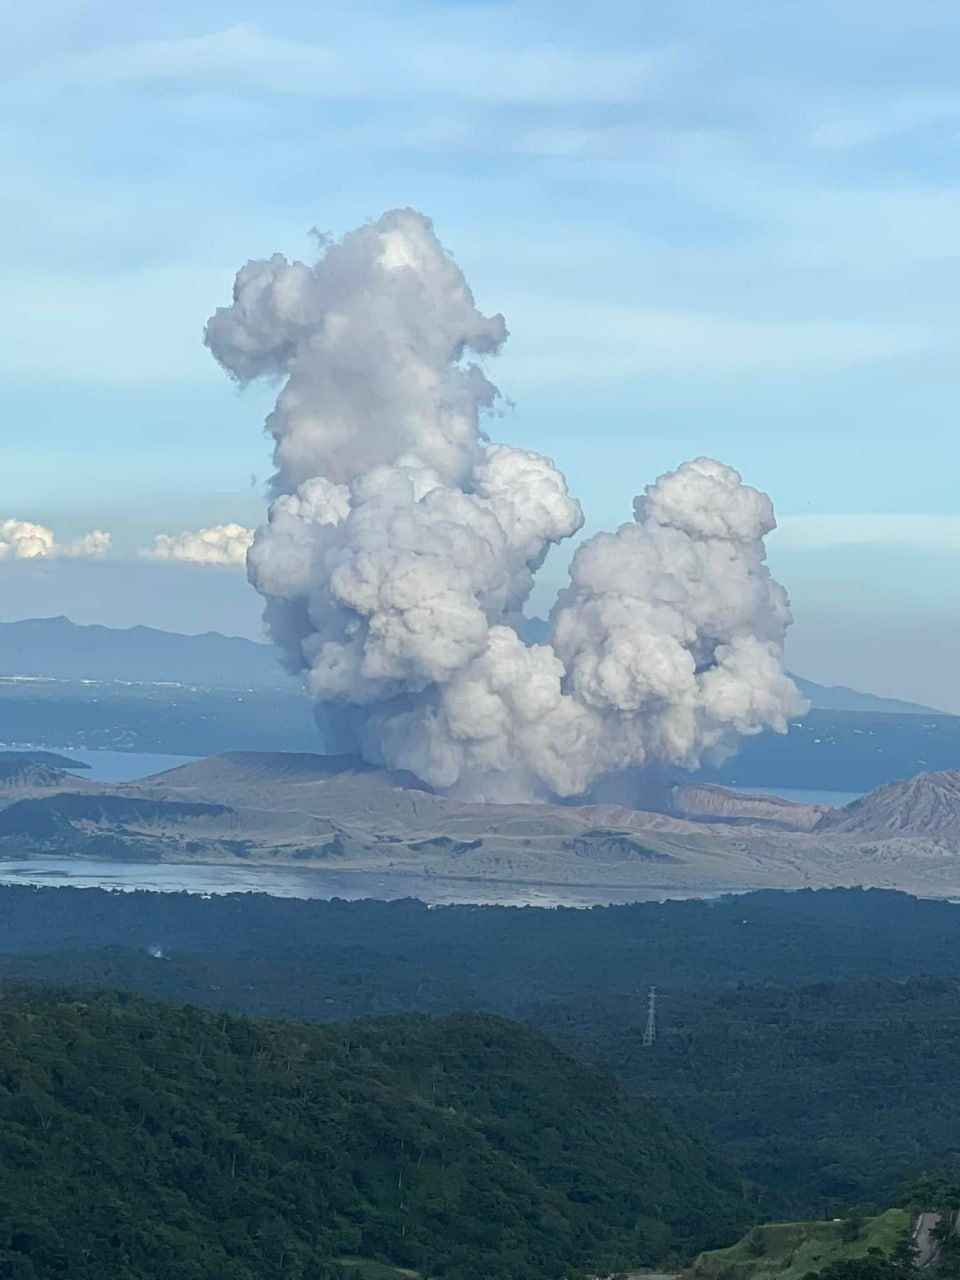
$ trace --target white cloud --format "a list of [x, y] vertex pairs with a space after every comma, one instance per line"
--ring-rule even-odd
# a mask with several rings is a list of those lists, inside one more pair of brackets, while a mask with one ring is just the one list
[[58, 543], [52, 530], [42, 525], [10, 518], [0, 522], [0, 560], [20, 560], [63, 557], [72, 558], [104, 556], [109, 549], [111, 538], [109, 533], [96, 530], [64, 543]]
[[439, 95], [454, 99], [517, 104], [606, 104], [632, 102], [647, 98], [684, 59], [677, 49], [591, 51], [543, 42], [519, 45], [514, 41], [495, 44], [483, 39], [442, 39], [381, 28], [381, 38], [371, 42], [368, 33], [326, 45], [271, 36], [248, 22], [201, 35], [145, 41], [49, 61], [45, 68], [32, 71], [22, 89], [93, 88], [142, 84], [160, 88], [263, 92], [330, 100], [421, 98]]
[[70, 541], [60, 553], [70, 557], [99, 557], [104, 555], [110, 550], [111, 537], [109, 533], [99, 530], [95, 530]]
[[153, 547], [141, 551], [141, 555], [148, 558], [218, 566], [243, 566], [246, 562], [246, 553], [253, 540], [253, 531], [234, 522], [200, 529], [195, 531], [184, 531], [175, 535], [160, 534], [155, 537]]

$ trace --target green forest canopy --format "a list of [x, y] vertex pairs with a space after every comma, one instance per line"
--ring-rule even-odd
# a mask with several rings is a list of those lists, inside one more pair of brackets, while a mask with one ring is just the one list
[[127, 994], [66, 992], [7, 983], [0, 986], [0, 1273], [12, 1280], [99, 1280], [111, 1274], [134, 1280], [252, 1280], [340, 1275], [336, 1261], [346, 1255], [373, 1258], [451, 1280], [556, 1280], [566, 1268], [587, 1263], [649, 1265], [735, 1236], [746, 1220], [736, 1177], [704, 1148], [666, 1123], [646, 1104], [630, 1100], [608, 1076], [574, 1062], [536, 1032], [487, 1015], [401, 1016], [321, 1027], [254, 1020], [160, 1004]]
[[[188, 895], [16, 887], [0, 889], [0, 975], [128, 988], [213, 1009], [329, 1022], [400, 1011], [488, 1010], [539, 1026], [575, 1055], [611, 1071], [708, 1141], [760, 1188], [767, 1216], [831, 1216], [852, 1202], [890, 1203], [904, 1180], [951, 1159], [960, 1149], [960, 1102], [953, 1084], [960, 1071], [960, 908], [896, 893], [858, 890], [754, 894], [720, 900], [559, 911], [489, 907], [427, 908], [419, 902], [290, 901], [250, 894], [209, 899]], [[642, 1047], [646, 984], [661, 985], [660, 1036], [652, 1051]]]

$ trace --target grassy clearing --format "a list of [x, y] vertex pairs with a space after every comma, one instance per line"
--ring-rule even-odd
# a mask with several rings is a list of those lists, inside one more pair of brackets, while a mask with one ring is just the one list
[[901, 1209], [891, 1209], [880, 1215], [865, 1220], [860, 1237], [853, 1242], [843, 1242], [841, 1222], [804, 1222], [768, 1224], [758, 1227], [729, 1248], [703, 1253], [696, 1260], [692, 1271], [702, 1280], [764, 1280], [774, 1277], [778, 1280], [800, 1280], [809, 1272], [818, 1272], [835, 1261], [865, 1256], [871, 1248], [877, 1248], [887, 1255], [910, 1226], [910, 1213]]

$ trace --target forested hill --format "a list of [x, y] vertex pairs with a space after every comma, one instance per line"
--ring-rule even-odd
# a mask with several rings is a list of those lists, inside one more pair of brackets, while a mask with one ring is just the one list
[[872, 979], [793, 986], [744, 985], [723, 992], [671, 993], [662, 1003], [658, 1040], [652, 1049], [642, 1044], [643, 1019], [630, 1016], [626, 1002], [596, 1000], [556, 1010], [541, 1023], [576, 1052], [614, 1072], [631, 1087], [664, 1107], [691, 1131], [701, 1135], [768, 1193], [762, 1209], [770, 1217], [834, 1217], [846, 1204], [894, 1204], [904, 1184], [923, 1171], [949, 1170], [956, 1176], [960, 1137], [960, 1102], [955, 1084], [960, 1073], [960, 983], [955, 979], [919, 976], [905, 980]]
[[[90, 952], [119, 947], [137, 952], [122, 973], [115, 968], [124, 957], [110, 956], [108, 980], [119, 986], [150, 984], [150, 993], [232, 1008], [239, 1012], [329, 1019], [415, 1008], [432, 1011], [477, 1006], [515, 1014], [533, 1001], [616, 990], [636, 997], [649, 982], [687, 990], [749, 982], [803, 982], [874, 975], [899, 976], [933, 971], [960, 977], [960, 911], [948, 901], [920, 900], [892, 891], [850, 889], [749, 894], [712, 901], [668, 901], [588, 910], [459, 906], [432, 908], [416, 901], [285, 899], [259, 894], [201, 895], [0, 886], [0, 973], [9, 976], [97, 979], [99, 959], [36, 953]], [[161, 971], [145, 952], [159, 946], [171, 958]], [[31, 962], [9, 953], [34, 953]]]
[[675, 1249], [683, 1254], [733, 1238], [743, 1219], [737, 1182], [722, 1164], [604, 1076], [569, 1059], [540, 1034], [488, 1015], [402, 1016], [322, 1027], [244, 1019], [159, 1004], [126, 994], [65, 992], [6, 983], [0, 987], [0, 1274], [13, 1280], [96, 1280], [121, 1275], [127, 1280], [241, 1280], [354, 1276], [344, 1257], [373, 1258], [451, 1280], [556, 1280], [575, 1264], [655, 1264]]
[[[842, 890], [750, 895], [709, 902], [674, 902], [577, 911], [464, 906], [429, 909], [421, 903], [296, 900], [244, 894], [221, 897], [20, 887], [0, 887], [0, 977], [134, 989], [155, 997], [248, 1015], [304, 1018], [328, 1023], [383, 1014], [485, 1009], [538, 1026], [576, 1055], [614, 1073], [712, 1146], [769, 1194], [763, 1208], [770, 1216], [833, 1216], [842, 1204], [865, 1200], [888, 1202], [904, 1181], [960, 1150], [960, 1109], [954, 1085], [960, 1071], [960, 908], [883, 891]], [[660, 986], [660, 1036], [652, 1051], [642, 1045], [647, 984]]]

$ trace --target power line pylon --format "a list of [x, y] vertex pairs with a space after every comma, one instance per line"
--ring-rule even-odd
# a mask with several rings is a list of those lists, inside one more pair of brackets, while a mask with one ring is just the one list
[[656, 1041], [656, 1003], [657, 995], [655, 986], [650, 986], [648, 994], [648, 1013], [642, 1043], [644, 1047], [651, 1047]]

